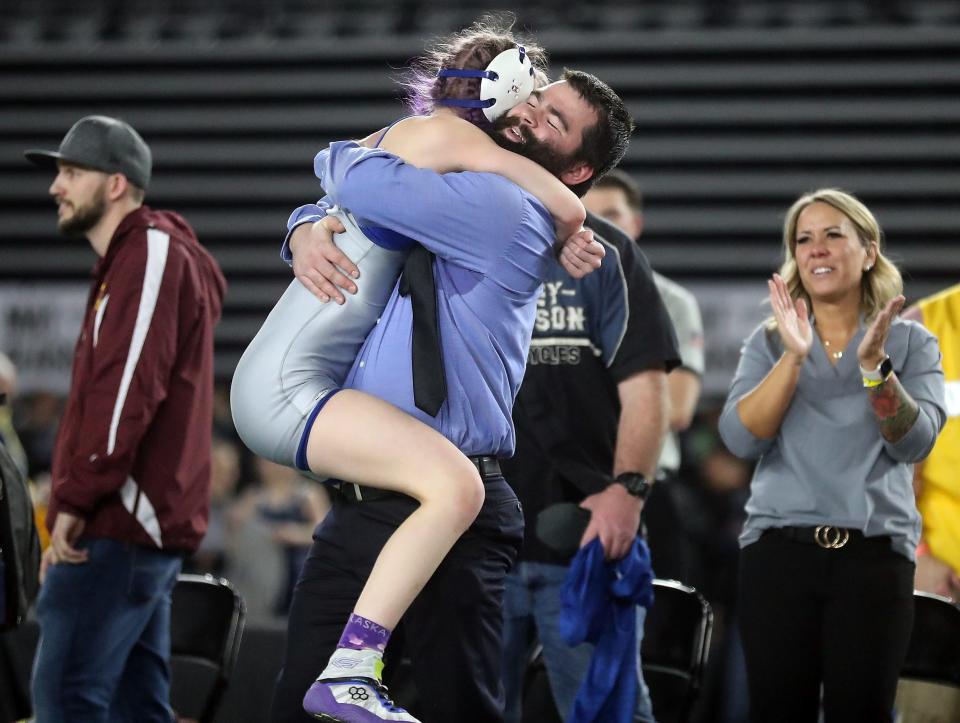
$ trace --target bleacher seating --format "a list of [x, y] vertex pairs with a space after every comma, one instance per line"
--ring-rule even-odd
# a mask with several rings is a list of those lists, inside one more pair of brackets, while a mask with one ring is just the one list
[[[579, 67], [603, 77], [627, 99], [638, 126], [624, 167], [642, 182], [648, 212], [644, 246], [655, 266], [679, 279], [763, 277], [777, 264], [782, 213], [799, 192], [834, 184], [859, 194], [877, 214], [907, 274], [911, 298], [955, 282], [960, 259], [955, 240], [960, 229], [960, 37], [950, 2], [901, 3], [902, 17], [878, 17], [863, 2], [809, 3], [599, 2], [591, 19], [535, 3], [520, 5], [520, 18], [543, 18], [539, 39], [550, 49], [554, 68]], [[147, 202], [183, 212], [222, 264], [230, 283], [224, 320], [217, 331], [219, 377], [227, 379], [245, 345], [291, 276], [277, 254], [288, 212], [320, 193], [310, 165], [314, 153], [331, 139], [362, 136], [404, 113], [391, 74], [421, 49], [427, 37], [480, 14], [479, 3], [308, 3], [302, 0], [269, 3], [209, 2], [198, 12], [186, 0], [103, 2], [98, 13], [80, 14], [81, 4], [50, 0], [21, 0], [0, 5], [0, 264], [0, 281], [84, 280], [93, 255], [84, 244], [57, 236], [53, 206], [45, 193], [51, 178], [22, 159], [27, 147], [54, 147], [76, 118], [94, 112], [123, 116], [142, 132], [155, 152], [155, 180]]]
[[[203, 4], [185, 0], [88, 0], [80, 4], [69, 0], [7, 0], [0, 8], [0, 32], [7, 41], [33, 42], [108, 41], [233, 40], [239, 38], [307, 38], [318, 32], [342, 36], [380, 36], [393, 33], [423, 35], [465, 25], [484, 12], [498, 8], [480, 0], [397, 0], [354, 0], [348, 3], [307, 0], [207, 0]], [[507, 6], [525, 24], [544, 30], [576, 28], [584, 30], [689, 29], [739, 27], [829, 27], [867, 24], [897, 26], [957, 24], [960, 20], [960, 7], [952, 0], [761, 0], [647, 0], [641, 3], [624, 0], [597, 0], [588, 4], [560, 4], [539, 0], [519, 0]]]

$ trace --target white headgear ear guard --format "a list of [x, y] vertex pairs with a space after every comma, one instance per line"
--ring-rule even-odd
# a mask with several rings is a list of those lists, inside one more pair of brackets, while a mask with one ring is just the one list
[[485, 70], [443, 69], [438, 73], [438, 77], [481, 78], [479, 100], [467, 99], [442, 99], [438, 101], [442, 105], [471, 108], [481, 108], [488, 121], [492, 122], [516, 105], [526, 100], [534, 88], [535, 72], [529, 57], [522, 45], [502, 52], [492, 59]]

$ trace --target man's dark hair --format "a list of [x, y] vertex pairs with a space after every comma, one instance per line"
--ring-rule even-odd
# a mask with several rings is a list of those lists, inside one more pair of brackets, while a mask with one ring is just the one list
[[618, 169], [614, 169], [595, 182], [593, 189], [614, 189], [622, 192], [629, 207], [637, 213], [641, 213], [643, 208], [643, 202], [641, 190], [639, 185], [633, 178], [623, 171]]
[[560, 79], [569, 83], [577, 92], [597, 113], [599, 122], [584, 130], [581, 149], [575, 156], [575, 162], [583, 162], [593, 168], [594, 174], [590, 179], [570, 188], [579, 196], [584, 195], [596, 181], [617, 166], [625, 154], [634, 126], [631, 116], [621, 98], [606, 84], [593, 75], [580, 71], [565, 69]]

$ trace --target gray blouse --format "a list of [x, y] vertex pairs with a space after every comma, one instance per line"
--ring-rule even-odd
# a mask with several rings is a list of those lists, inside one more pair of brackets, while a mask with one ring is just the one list
[[747, 339], [719, 423], [720, 435], [730, 451], [741, 458], [758, 459], [746, 508], [747, 518], [740, 539], [741, 548], [757, 540], [766, 527], [831, 525], [860, 530], [867, 536], [890, 535], [894, 549], [913, 560], [921, 526], [912, 488], [912, 464], [926, 458], [946, 420], [944, 380], [936, 338], [917, 322], [895, 319], [885, 346], [901, 384], [920, 407], [919, 417], [904, 437], [894, 444], [883, 439], [863, 385], [856, 350], [866, 330], [863, 322], [834, 367], [830, 362], [814, 328], [814, 345], [803, 365], [793, 399], [774, 439], [759, 439], [744, 427], [737, 410], [737, 402], [764, 378], [784, 352], [778, 331], [759, 326]]

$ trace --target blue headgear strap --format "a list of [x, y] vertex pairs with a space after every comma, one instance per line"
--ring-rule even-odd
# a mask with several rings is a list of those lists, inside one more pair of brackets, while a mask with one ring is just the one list
[[498, 80], [499, 76], [496, 72], [487, 70], [463, 69], [443, 69], [438, 72], [438, 77], [482, 78], [487, 78], [491, 80]]
[[[499, 76], [495, 71], [468, 69], [441, 69], [438, 73], [439, 78], [485, 78], [494, 81], [498, 80]], [[438, 101], [440, 105], [468, 108], [485, 108], [493, 106], [496, 102], [495, 98], [483, 100], [475, 99], [463, 99], [445, 98]], [[521, 64], [525, 55], [525, 50], [524, 46], [518, 46]]]
[[442, 105], [466, 108], [479, 108], [481, 109], [493, 106], [496, 102], [495, 98], [484, 100], [454, 99], [441, 99], [437, 102]]
[[[443, 69], [438, 72], [438, 77], [445, 78], [486, 78], [495, 81], [499, 78], [498, 74], [493, 71], [466, 69]], [[445, 98], [438, 101], [440, 105], [468, 108], [486, 108], [496, 104], [496, 99], [492, 98], [486, 100]]]

